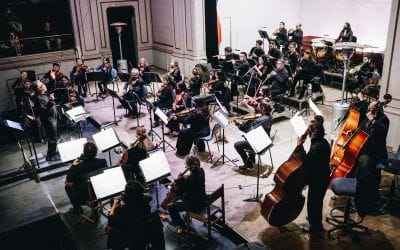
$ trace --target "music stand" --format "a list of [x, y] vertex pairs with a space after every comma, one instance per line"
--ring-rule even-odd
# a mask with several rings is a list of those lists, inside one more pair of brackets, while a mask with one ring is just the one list
[[81, 105], [74, 107], [69, 110], [65, 111], [65, 116], [72, 122], [77, 124], [78, 133], [79, 137], [82, 137], [83, 136], [82, 125], [81, 127], [81, 122], [89, 117], [90, 117], [90, 112], [86, 111]]
[[73, 140], [61, 143], [57, 145], [57, 148], [59, 152], [61, 160], [61, 162], [66, 163], [74, 160], [78, 158], [82, 153], [84, 148], [84, 144], [88, 142], [86, 138], [81, 138], [79, 139]]
[[148, 135], [151, 135], [152, 141], [154, 141], [154, 135], [155, 135], [160, 139], [162, 139], [160, 135], [153, 129], [153, 122], [151, 113], [153, 109], [153, 104], [149, 101], [146, 99], [145, 98], [146, 105], [148, 109], [149, 118], [150, 122], [150, 132], [149, 130]]
[[269, 40], [270, 39], [268, 34], [267, 31], [263, 30], [259, 29], [261, 30], [258, 30], [258, 32], [263, 41], [263, 50], [265, 50], [265, 39]]
[[165, 143], [167, 143], [174, 151], [175, 149], [170, 143], [165, 140], [164, 129], [164, 124], [167, 125], [169, 120], [165, 113], [159, 108], [157, 107], [155, 111], [154, 110], [154, 114], [158, 116], [162, 121], [161, 127], [162, 133], [162, 139], [160, 143], [157, 145], [163, 145], [163, 150], [165, 153]]
[[148, 158], [141, 161], [139, 163], [140, 168], [144, 176], [146, 183], [150, 183], [154, 182], [156, 189], [156, 194], [157, 210], [159, 211], [160, 204], [159, 200], [158, 189], [158, 181], [166, 177], [171, 175], [171, 170], [165, 154], [162, 150], [157, 150], [157, 151], [150, 153]]
[[105, 77], [105, 72], [100, 71], [96, 71], [94, 72], [87, 72], [85, 73], [87, 81], [94, 81], [95, 83], [95, 93], [94, 93], [90, 96], [96, 95], [96, 102], [98, 102], [98, 97], [97, 84], [99, 81], [103, 81]]
[[151, 92], [153, 96], [153, 101], [155, 101], [156, 95], [155, 91], [155, 87], [154, 85], [156, 82], [161, 83], [162, 81], [160, 77], [157, 73], [153, 72], [144, 72], [144, 75], [150, 80], [150, 84], [149, 85], [152, 91]]
[[118, 137], [113, 128], [109, 128], [92, 135], [93, 138], [98, 148], [101, 152], [105, 152], [108, 151], [109, 157], [110, 167], [112, 167], [111, 155], [110, 150], [120, 145], [121, 143]]
[[225, 162], [225, 158], [230, 162], [236, 166], [237, 166], [230, 158], [225, 155], [225, 142], [224, 138], [225, 138], [224, 134], [224, 130], [225, 128], [229, 123], [229, 119], [227, 113], [223, 112], [223, 109], [219, 110], [217, 110], [212, 116], [213, 119], [221, 126], [222, 130], [222, 139], [223, 137], [222, 146], [222, 155], [215, 161], [211, 167], [212, 168], [216, 167], [217, 162], [222, 159], [222, 163], [224, 166]]
[[[261, 156], [265, 151], [270, 149], [273, 145], [273, 144], [270, 138], [262, 126], [258, 126], [257, 128], [251, 130], [245, 134], [244, 133], [244, 138], [248, 141], [255, 154], [258, 156], [257, 171], [256, 197], [246, 199], [243, 201], [250, 202], [261, 202], [260, 198], [263, 194], [259, 194], [259, 182], [260, 174]], [[272, 163], [272, 159], [271, 157], [271, 161]]]

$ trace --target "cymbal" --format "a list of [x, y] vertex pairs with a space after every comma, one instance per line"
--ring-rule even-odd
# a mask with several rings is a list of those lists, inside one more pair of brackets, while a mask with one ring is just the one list
[[353, 49], [360, 48], [360, 49], [369, 48], [365, 45], [364, 45], [352, 42], [342, 42], [333, 45], [332, 48], [336, 50], [345, 49]]

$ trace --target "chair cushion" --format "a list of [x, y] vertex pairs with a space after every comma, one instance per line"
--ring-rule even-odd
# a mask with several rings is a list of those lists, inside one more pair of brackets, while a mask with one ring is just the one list
[[383, 163], [379, 163], [377, 166], [378, 169], [384, 170], [391, 173], [396, 175], [400, 175], [400, 160], [394, 159], [388, 159], [387, 161]]
[[337, 178], [333, 179], [331, 184], [333, 192], [335, 193], [335, 195], [354, 196], [356, 192], [356, 187], [357, 183], [356, 179], [352, 178]]

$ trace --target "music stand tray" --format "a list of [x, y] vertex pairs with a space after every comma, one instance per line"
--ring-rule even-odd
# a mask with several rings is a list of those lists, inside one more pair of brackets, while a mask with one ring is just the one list
[[258, 30], [258, 32], [261, 38], [264, 39], [268, 39], [269, 41], [269, 36], [267, 32], [268, 31], [262, 30]]

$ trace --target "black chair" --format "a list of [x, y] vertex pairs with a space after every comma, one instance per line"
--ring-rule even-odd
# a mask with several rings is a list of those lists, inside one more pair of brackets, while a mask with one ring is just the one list
[[[218, 143], [217, 133], [220, 132], [221, 127], [220, 126], [219, 124], [216, 124], [207, 136], [197, 138], [193, 139], [196, 146], [198, 142], [203, 141], [206, 143], [209, 152], [211, 164], [213, 164], [213, 161], [212, 154], [209, 147], [209, 141], [211, 141], [214, 137], [217, 145], [218, 151], [219, 153], [220, 151]], [[198, 147], [195, 147], [194, 154], [196, 154], [196, 148]]]

